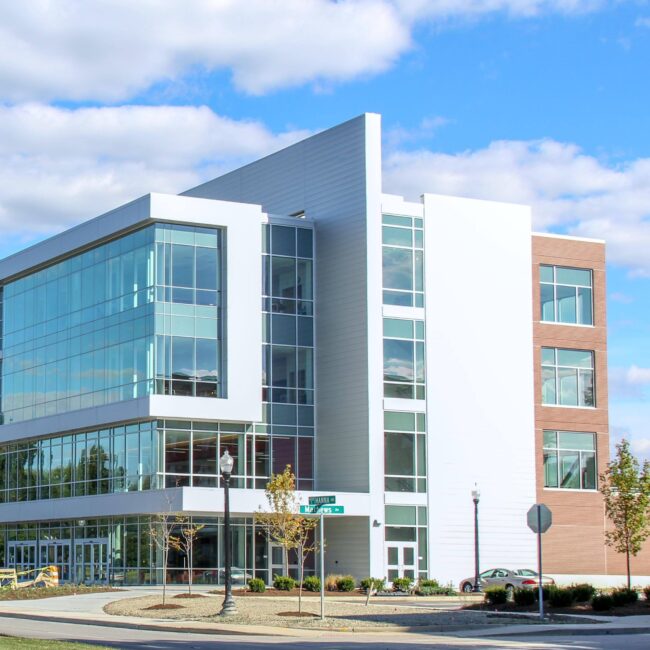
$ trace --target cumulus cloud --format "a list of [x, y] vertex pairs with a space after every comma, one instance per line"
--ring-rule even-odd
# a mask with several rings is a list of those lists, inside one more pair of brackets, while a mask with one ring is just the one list
[[236, 88], [254, 95], [285, 87], [311, 83], [343, 81], [385, 71], [412, 47], [412, 31], [418, 22], [474, 18], [498, 12], [519, 18], [548, 13], [572, 13], [596, 10], [602, 3], [595, 0], [337, 0], [187, 0], [181, 3], [161, 3], [156, 0], [95, 0], [91, 3], [80, 0], [0, 2], [0, 41], [3, 45], [0, 60], [0, 101], [96, 100], [118, 102], [150, 87], [153, 83], [177, 81], [190, 71], [230, 70]]
[[274, 134], [259, 122], [233, 120], [217, 115], [208, 107], [132, 106], [68, 110], [39, 104], [12, 107], [0, 107], [0, 223], [5, 234], [50, 233], [93, 216], [150, 191], [178, 192], [239, 164], [283, 147], [307, 135], [303, 130]]
[[533, 207], [534, 226], [537, 230], [563, 232], [579, 236], [607, 239], [609, 261], [628, 268], [635, 274], [650, 276], [650, 258], [647, 253], [650, 248], [650, 159], [642, 158], [617, 165], [584, 154], [577, 145], [549, 140], [529, 141], [496, 141], [483, 149], [450, 154], [442, 154], [426, 150], [389, 152], [385, 158], [384, 187], [386, 191], [404, 195], [412, 199], [424, 192], [447, 194], [528, 204]]

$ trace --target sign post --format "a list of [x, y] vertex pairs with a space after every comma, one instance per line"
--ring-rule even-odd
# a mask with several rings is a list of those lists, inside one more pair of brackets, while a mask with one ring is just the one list
[[319, 524], [320, 571], [320, 608], [321, 612], [320, 616], [321, 620], [325, 620], [325, 580], [324, 557], [324, 514], [344, 514], [344, 506], [335, 506], [336, 500], [335, 495], [327, 495], [325, 496], [319, 496], [309, 497], [309, 505], [300, 505], [300, 514], [318, 514], [320, 519]]
[[550, 527], [552, 523], [552, 514], [549, 508], [543, 504], [535, 504], [529, 510], [527, 514], [527, 522], [530, 529], [537, 534], [538, 568], [538, 589], [539, 611], [540, 619], [543, 620], [544, 616], [543, 591], [542, 580], [542, 534], [546, 532]]

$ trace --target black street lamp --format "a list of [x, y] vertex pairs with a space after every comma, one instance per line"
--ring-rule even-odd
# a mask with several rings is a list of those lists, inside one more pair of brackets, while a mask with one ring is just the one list
[[475, 576], [473, 590], [475, 592], [481, 592], [479, 564], [479, 539], [478, 516], [478, 507], [480, 496], [480, 492], [476, 483], [472, 493], [472, 497], [474, 505], [474, 541], [475, 563]]
[[219, 462], [222, 477], [224, 485], [224, 534], [225, 556], [225, 596], [220, 613], [223, 616], [238, 614], [232, 594], [231, 557], [230, 511], [229, 496], [229, 486], [230, 478], [234, 463], [234, 460], [226, 449]]

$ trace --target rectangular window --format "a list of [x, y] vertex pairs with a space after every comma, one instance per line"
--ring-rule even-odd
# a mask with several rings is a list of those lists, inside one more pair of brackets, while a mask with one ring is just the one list
[[424, 307], [423, 231], [423, 220], [419, 218], [412, 218], [407, 216], [383, 215], [382, 219], [383, 267], [383, 304]]
[[426, 456], [425, 417], [424, 413], [400, 412], [385, 411], [384, 416], [384, 445], [385, 491], [408, 492], [426, 492]]
[[425, 367], [424, 322], [401, 319], [384, 318], [384, 340], [383, 344], [384, 362], [384, 397], [415, 399], [425, 399]]
[[545, 322], [552, 322], [568, 324], [593, 325], [593, 288], [592, 271], [588, 269], [573, 268], [547, 265], [540, 265], [541, 320]]
[[594, 352], [587, 350], [564, 349], [543, 347], [541, 352], [542, 362], [542, 403], [546, 405], [555, 405], [585, 407], [595, 407], [594, 385]]
[[554, 488], [595, 490], [597, 486], [597, 469], [595, 439], [594, 433], [583, 433], [563, 431], [544, 431], [543, 453], [544, 461], [544, 487]]

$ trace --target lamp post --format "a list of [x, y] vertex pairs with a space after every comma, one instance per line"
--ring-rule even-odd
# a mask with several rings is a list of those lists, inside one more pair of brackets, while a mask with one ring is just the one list
[[232, 594], [231, 557], [230, 511], [229, 496], [229, 486], [230, 478], [234, 463], [234, 460], [226, 449], [221, 457], [219, 462], [221, 474], [224, 484], [224, 534], [225, 556], [225, 596], [220, 613], [220, 615], [225, 616], [237, 614], [236, 606]]
[[478, 507], [480, 496], [480, 492], [476, 483], [472, 492], [472, 497], [474, 505], [474, 543], [475, 565], [475, 575], [473, 591], [476, 592], [481, 592], [480, 580], [479, 559], [479, 539], [478, 516]]

